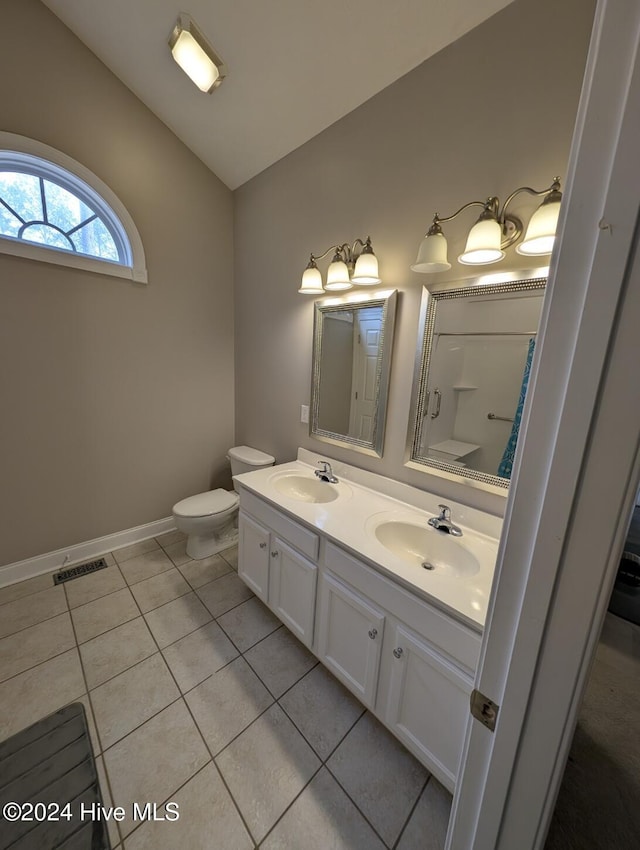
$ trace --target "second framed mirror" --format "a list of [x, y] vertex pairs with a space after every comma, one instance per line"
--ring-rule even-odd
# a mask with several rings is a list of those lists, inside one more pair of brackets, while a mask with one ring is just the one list
[[408, 440], [409, 463], [458, 480], [471, 479], [494, 488], [508, 487], [544, 295], [547, 277], [533, 272], [526, 277], [484, 285], [482, 277], [465, 285], [433, 292], [423, 291], [419, 337]]

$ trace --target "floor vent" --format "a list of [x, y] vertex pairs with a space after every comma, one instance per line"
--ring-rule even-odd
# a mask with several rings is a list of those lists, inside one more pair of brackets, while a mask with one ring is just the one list
[[79, 565], [78, 565], [54, 574], [54, 586], [68, 581], [94, 572], [107, 567], [108, 565], [105, 558], [101, 558]]

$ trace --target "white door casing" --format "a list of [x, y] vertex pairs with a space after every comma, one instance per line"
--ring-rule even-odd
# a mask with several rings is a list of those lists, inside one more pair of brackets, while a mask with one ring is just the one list
[[637, 58], [640, 35], [640, 4], [619, 0], [599, 0], [572, 150], [557, 250], [554, 254], [532, 375], [524, 413], [476, 684], [477, 688], [501, 706], [494, 735], [474, 720], [469, 722], [447, 841], [447, 850], [529, 850], [542, 848], [570, 744], [577, 714], [637, 487], [639, 474], [640, 404], [638, 385], [630, 370], [639, 359], [640, 271], [632, 256], [640, 201], [640, 171], [637, 162], [640, 145], [640, 75]]

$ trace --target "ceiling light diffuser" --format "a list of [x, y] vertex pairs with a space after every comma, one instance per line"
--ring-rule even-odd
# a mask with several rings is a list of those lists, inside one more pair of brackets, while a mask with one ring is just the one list
[[169, 39], [169, 44], [174, 59], [200, 90], [205, 93], [211, 93], [219, 86], [226, 75], [226, 69], [222, 61], [206, 38], [190, 16], [186, 14], [181, 14], [178, 19]]

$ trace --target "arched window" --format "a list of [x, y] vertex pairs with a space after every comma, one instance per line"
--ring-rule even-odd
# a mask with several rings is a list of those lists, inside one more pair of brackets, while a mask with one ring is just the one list
[[132, 279], [141, 282], [147, 281], [142, 244], [137, 230], [125, 208], [107, 186], [86, 168], [60, 152], [36, 141], [12, 134], [0, 132], [0, 252]]

